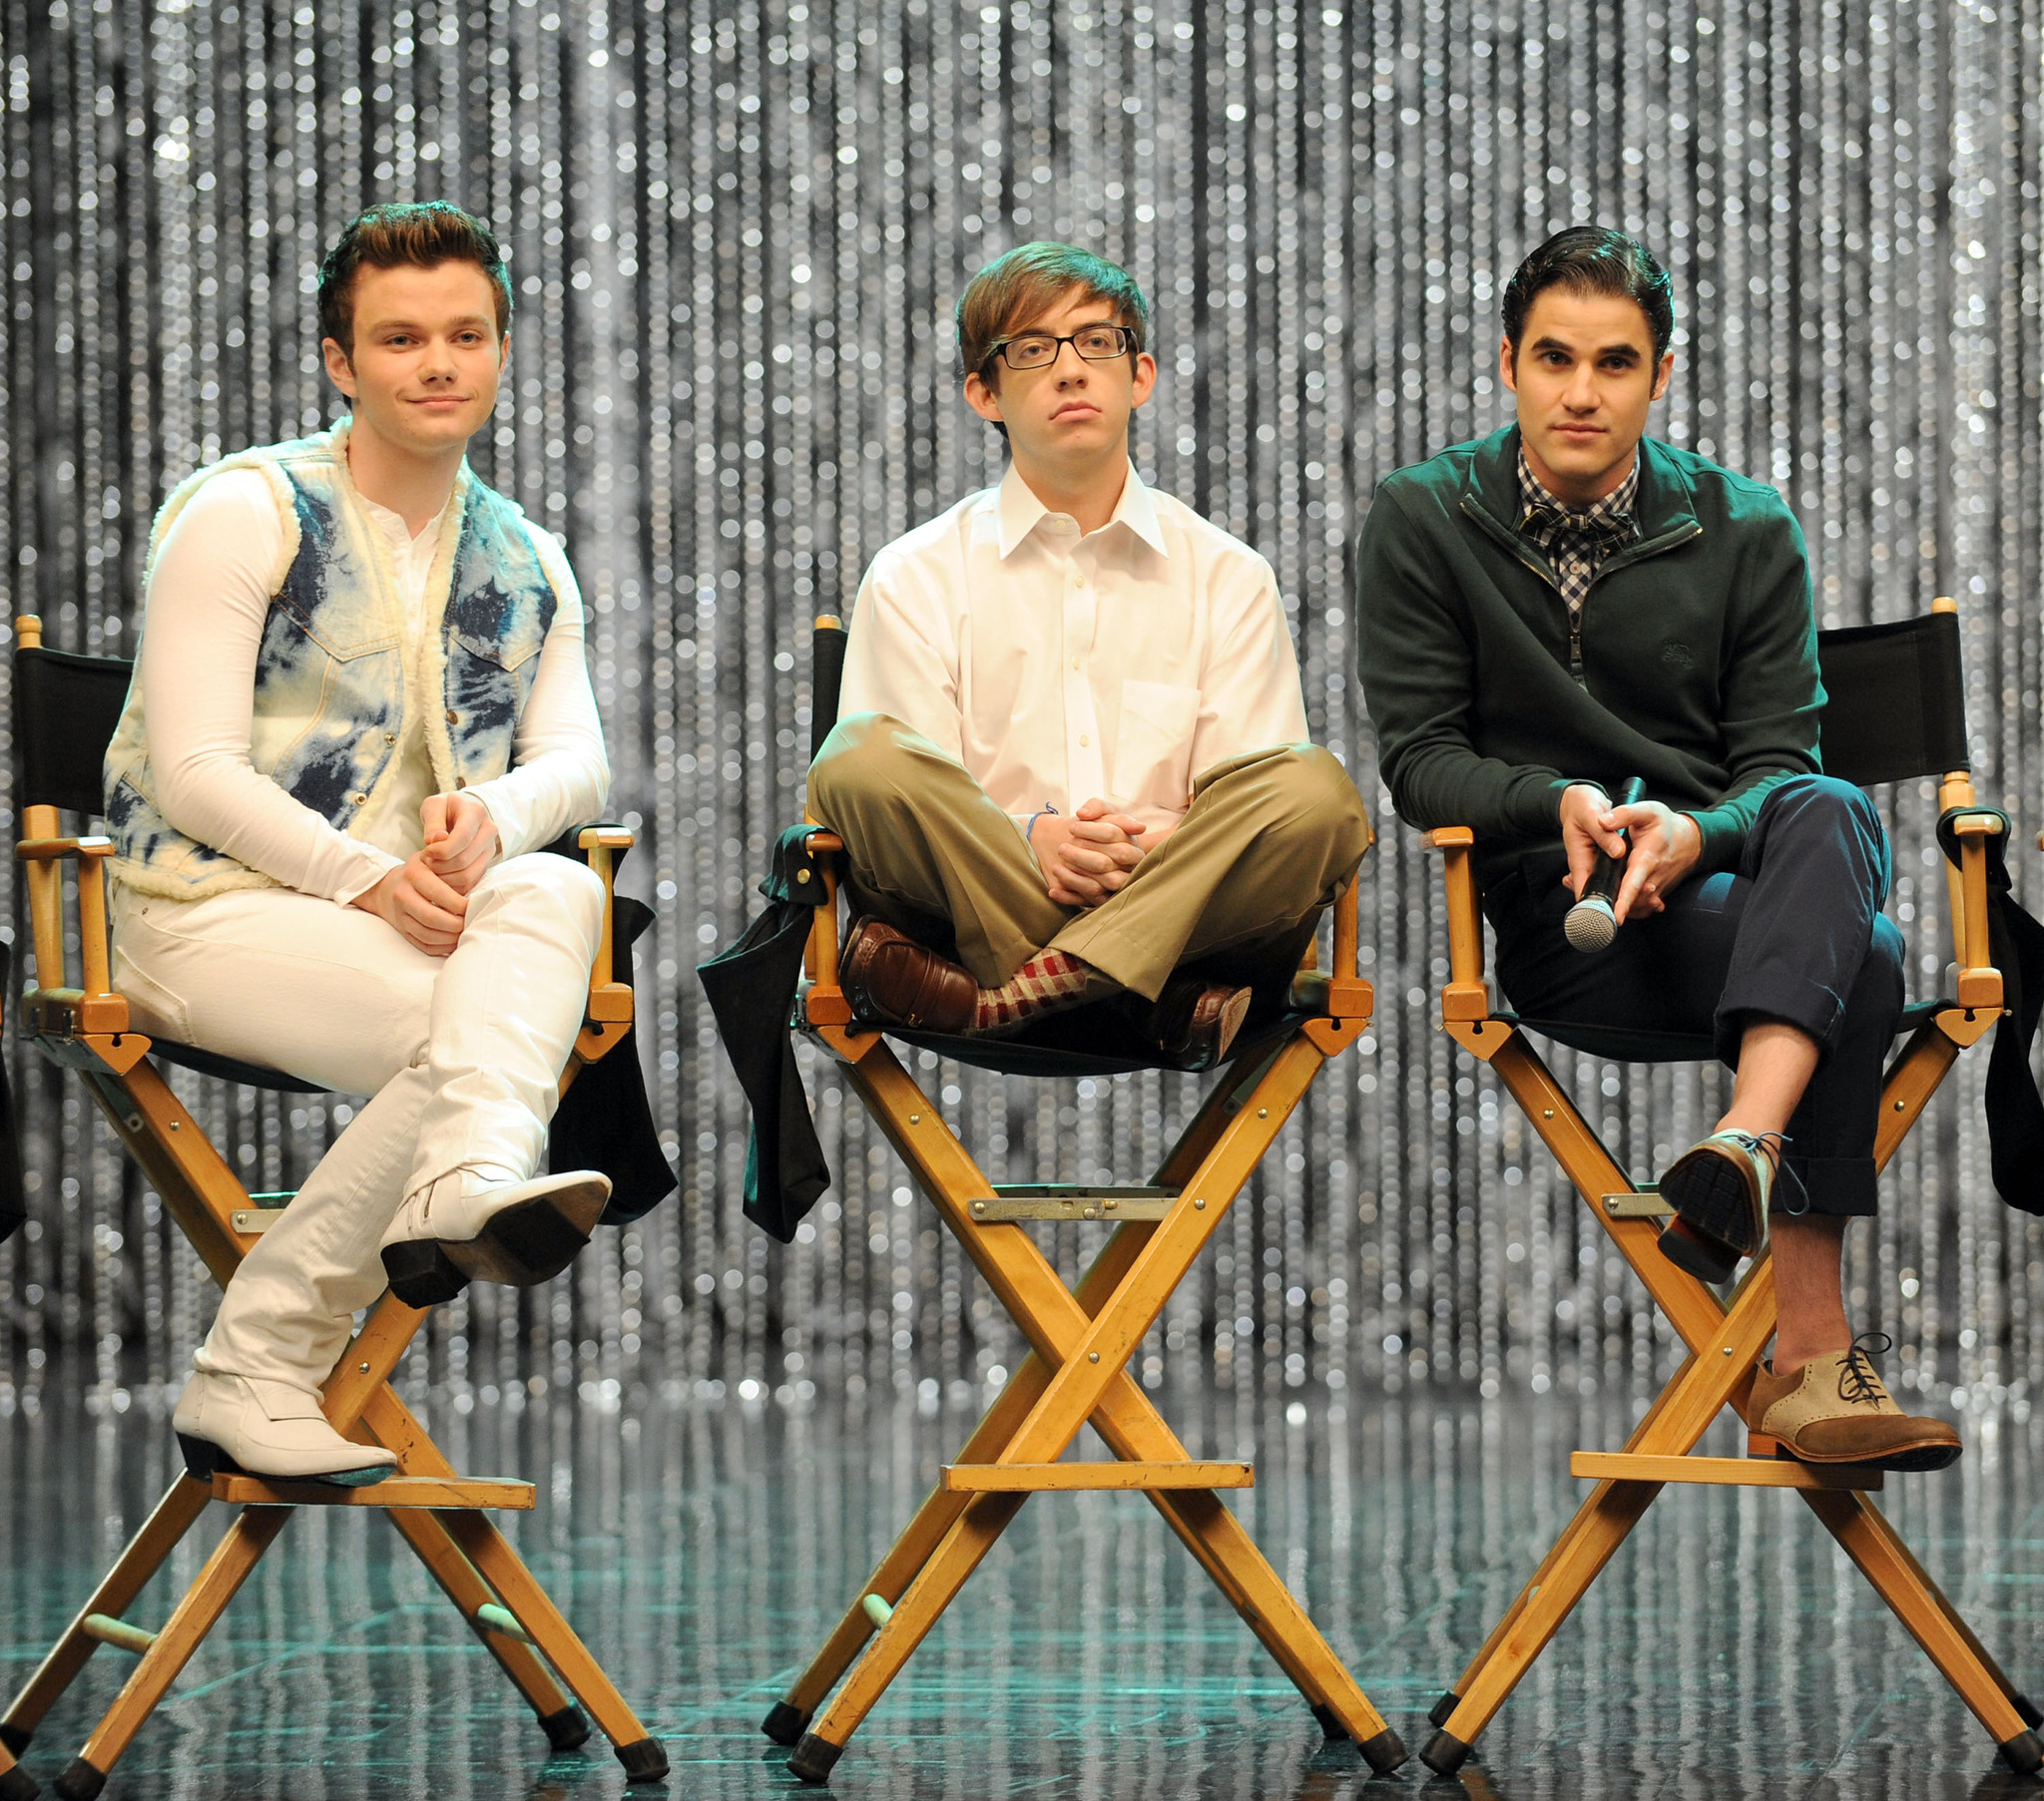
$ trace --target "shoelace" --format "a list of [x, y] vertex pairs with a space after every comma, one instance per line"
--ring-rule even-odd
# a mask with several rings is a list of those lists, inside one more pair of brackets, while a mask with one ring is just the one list
[[1781, 1131], [1749, 1133], [1735, 1129], [1729, 1133], [1750, 1152], [1769, 1152], [1779, 1180], [1785, 1179], [1800, 1199], [1800, 1205], [1790, 1205], [1782, 1209], [1792, 1217], [1800, 1217], [1809, 1211], [1810, 1199], [1805, 1185], [1797, 1171], [1786, 1162], [1786, 1150], [1793, 1140]]
[[1875, 1331], [1861, 1334], [1853, 1341], [1840, 1368], [1837, 1392], [1840, 1400], [1850, 1405], [1865, 1404], [1877, 1406], [1886, 1393], [1870, 1360], [1870, 1354], [1883, 1354], [1892, 1347], [1893, 1341], [1887, 1334]]

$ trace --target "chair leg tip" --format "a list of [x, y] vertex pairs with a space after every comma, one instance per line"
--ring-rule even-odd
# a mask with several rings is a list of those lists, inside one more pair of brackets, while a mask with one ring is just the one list
[[1470, 1745], [1442, 1729], [1435, 1732], [1421, 1753], [1421, 1760], [1428, 1768], [1441, 1775], [1451, 1776], [1457, 1773], [1470, 1754]]
[[571, 1702], [560, 1710], [540, 1717], [539, 1723], [553, 1751], [564, 1752], [578, 1747], [590, 1737], [591, 1722], [579, 1706]]
[[34, 1801], [38, 1794], [38, 1786], [23, 1768], [17, 1765], [0, 1774], [0, 1801]]
[[106, 1774], [83, 1757], [74, 1759], [53, 1785], [53, 1793], [62, 1801], [96, 1801], [106, 1782]]
[[2044, 1741], [2036, 1730], [2030, 1728], [1999, 1745], [2000, 1755], [2012, 1771], [2022, 1775], [2032, 1774], [2044, 1766]]
[[639, 1740], [616, 1746], [616, 1755], [625, 1769], [628, 1785], [664, 1780], [669, 1772], [669, 1761], [663, 1745], [658, 1739], [649, 1736]]
[[803, 1782], [820, 1785], [826, 1782], [844, 1747], [825, 1740], [812, 1733], [804, 1733], [787, 1765], [789, 1771]]
[[811, 1715], [783, 1699], [774, 1704], [762, 1723], [763, 1732], [776, 1743], [790, 1747], [797, 1745]]
[[1460, 1697], [1455, 1691], [1444, 1691], [1428, 1714], [1429, 1723], [1437, 1728], [1445, 1727], [1460, 1703]]
[[1387, 1728], [1358, 1745], [1359, 1751], [1375, 1775], [1387, 1775], [1399, 1768], [1407, 1759], [1409, 1754], [1400, 1736], [1393, 1728]]

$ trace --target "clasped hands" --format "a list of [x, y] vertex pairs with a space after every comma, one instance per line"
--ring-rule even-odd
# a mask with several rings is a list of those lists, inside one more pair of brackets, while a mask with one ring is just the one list
[[1059, 905], [1080, 908], [1096, 907], [1126, 886], [1144, 856], [1157, 848], [1170, 833], [1170, 825], [1147, 825], [1129, 814], [1114, 810], [1108, 801], [1095, 797], [1084, 802], [1070, 816], [1046, 812], [1035, 819], [1028, 840], [1043, 873], [1049, 898]]
[[488, 868], [499, 844], [495, 825], [485, 805], [471, 794], [456, 792], [429, 796], [420, 806], [424, 846], [349, 904], [377, 915], [423, 953], [444, 959], [457, 945], [465, 920], [467, 898]]
[[1615, 919], [1622, 924], [1634, 912], [1646, 917], [1665, 910], [1665, 895], [1687, 878], [1701, 856], [1701, 830], [1694, 818], [1654, 801], [1614, 807], [1603, 790], [1589, 784], [1573, 784], [1563, 791], [1560, 808], [1561, 833], [1568, 860], [1567, 886], [1579, 899], [1592, 872], [1599, 849], [1614, 857], [1625, 857], [1625, 875], [1613, 905]]

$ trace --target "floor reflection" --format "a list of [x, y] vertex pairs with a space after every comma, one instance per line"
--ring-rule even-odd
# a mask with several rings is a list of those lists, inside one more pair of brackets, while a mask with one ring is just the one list
[[[427, 1392], [415, 1400], [459, 1468], [534, 1479], [541, 1505], [507, 1529], [671, 1755], [675, 1795], [716, 1798], [798, 1792], [757, 1724], [970, 1428], [960, 1413], [831, 1402], [791, 1415], [768, 1403], [650, 1399], [607, 1414], [549, 1404], [462, 1416]], [[1515, 1801], [2015, 1796], [2039, 1789], [2001, 1774], [1976, 1723], [1790, 1494], [1669, 1490], [1487, 1733], [1460, 1784], [1424, 1783], [1425, 1793]], [[1269, 1796], [1333, 1801], [1367, 1786], [1352, 1751], [1325, 1749], [1293, 1691], [1144, 1503], [1099, 1493], [1034, 1500], [859, 1734], [836, 1772], [835, 1794], [889, 1798]], [[301, 1512], [116, 1772], [109, 1799], [424, 1797], [593, 1801], [623, 1792], [622, 1770], [602, 1751], [549, 1759], [523, 1705], [380, 1519]], [[1586, 1490], [1565, 1474], [1571, 1447], [1617, 1445], [1640, 1404], [1615, 1397], [1317, 1403], [1290, 1426], [1283, 1397], [1208, 1397], [1163, 1390], [1158, 1398], [1197, 1456], [1255, 1456], [1260, 1486], [1234, 1503], [1378, 1705], [1416, 1749], [1425, 1717]], [[168, 1423], [145, 1407], [101, 1420], [78, 1405], [0, 1422], [0, 1677], [17, 1686], [172, 1474]], [[1890, 1479], [1883, 1506], [2017, 1681], [2044, 1687], [2037, 1428], [1983, 1417], [1968, 1422], [1969, 1455], [1949, 1475]], [[103, 1648], [31, 1746], [26, 1765], [48, 1787], [132, 1665]], [[132, 1615], [156, 1624], [226, 1523], [205, 1521]], [[1422, 1787], [1417, 1762], [1370, 1794]]]

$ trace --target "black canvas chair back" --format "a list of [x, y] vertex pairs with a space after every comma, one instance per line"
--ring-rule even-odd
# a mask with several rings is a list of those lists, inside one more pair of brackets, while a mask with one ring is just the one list
[[1818, 655], [1825, 699], [1821, 715], [1820, 753], [1824, 772], [1863, 787], [1969, 769], [1957, 612], [1936, 611], [1911, 620], [1818, 633]]
[[126, 701], [134, 667], [128, 660], [82, 656], [36, 647], [15, 652], [13, 680], [19, 806], [45, 804], [88, 816], [104, 813], [103, 764]]
[[[1936, 611], [1905, 621], [1817, 633], [1817, 650], [1824, 700], [1819, 714], [1822, 771], [1865, 788], [1892, 781], [1961, 773], [1969, 769], [1957, 613]], [[1507, 1015], [1514, 1023], [1581, 1052], [1613, 1061], [1650, 1063], [1701, 1062], [1716, 1059], [1715, 1042], [1710, 1037], [1595, 1027]], [[1904, 1022], [1912, 1029], [1935, 1011], [1936, 1002], [1913, 1006]]]

